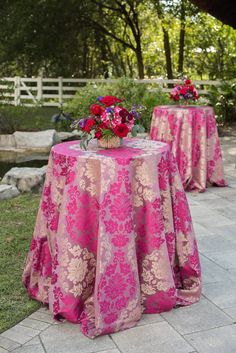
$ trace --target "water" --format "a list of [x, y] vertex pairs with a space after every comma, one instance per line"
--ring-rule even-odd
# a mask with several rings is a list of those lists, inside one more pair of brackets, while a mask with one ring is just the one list
[[48, 159], [48, 152], [47, 154], [43, 153], [36, 153], [28, 152], [20, 153], [18, 152], [0, 151], [0, 178], [2, 178], [5, 174], [9, 170], [14, 167], [35, 167], [39, 168], [43, 166], [47, 165]]

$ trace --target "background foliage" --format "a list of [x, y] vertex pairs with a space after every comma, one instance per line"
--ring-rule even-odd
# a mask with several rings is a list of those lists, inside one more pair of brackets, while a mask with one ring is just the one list
[[75, 96], [68, 105], [66, 109], [69, 113], [76, 118], [86, 116], [89, 114], [89, 106], [97, 101], [98, 96], [109, 95], [114, 95], [122, 99], [122, 104], [124, 107], [131, 108], [132, 104], [144, 105], [146, 109], [142, 112], [141, 125], [148, 131], [149, 131], [153, 109], [154, 106], [159, 105], [170, 103], [168, 95], [163, 93], [159, 91], [152, 92], [145, 84], [137, 84], [133, 79], [122, 78], [113, 84], [105, 84], [97, 86], [92, 85], [88, 85], [78, 90]]
[[0, 70], [1, 76], [12, 76], [16, 75], [29, 76], [42, 74], [46, 76], [83, 77], [144, 77], [177, 77], [184, 73], [194, 78], [209, 79], [228, 79], [236, 76], [236, 31], [207, 14], [201, 12], [187, 0], [63, 0], [59, 1], [53, 0], [1, 0], [0, 32]]

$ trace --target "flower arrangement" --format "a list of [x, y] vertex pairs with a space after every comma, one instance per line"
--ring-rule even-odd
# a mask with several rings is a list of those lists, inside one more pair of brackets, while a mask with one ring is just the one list
[[[138, 132], [143, 132], [144, 130], [142, 126], [136, 122], [141, 118], [141, 112], [145, 107], [133, 104], [130, 110], [128, 110], [121, 105], [122, 100], [114, 96], [107, 96], [101, 97], [98, 97], [98, 103], [92, 104], [90, 107], [90, 115], [77, 120], [73, 122], [72, 127], [80, 130], [81, 142], [81, 148], [86, 149], [90, 140], [96, 138], [102, 147], [116, 147], [120, 144], [120, 139], [127, 136], [130, 131], [132, 136], [136, 136]], [[116, 141], [114, 146], [111, 141]], [[116, 143], [118, 139], [119, 144]], [[105, 141], [105, 144], [101, 143]]]
[[176, 85], [172, 90], [170, 96], [171, 99], [177, 102], [184, 102], [186, 103], [190, 101], [195, 102], [197, 99], [198, 101], [198, 93], [196, 89], [192, 83], [190, 79], [185, 79], [183, 83], [183, 84]]

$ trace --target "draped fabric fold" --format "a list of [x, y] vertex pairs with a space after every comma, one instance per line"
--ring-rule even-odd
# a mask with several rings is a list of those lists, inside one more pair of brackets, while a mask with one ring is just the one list
[[182, 182], [185, 190], [190, 191], [197, 191], [204, 192], [208, 184], [220, 186], [227, 186], [224, 176], [223, 163], [220, 145], [213, 108], [200, 106], [158, 106], [154, 109], [149, 137], [153, 140], [162, 141], [168, 143], [177, 161], [178, 166]]
[[31, 297], [48, 304], [55, 318], [68, 320], [75, 323], [80, 323], [82, 332], [91, 338], [131, 327], [137, 323], [143, 313], [158, 313], [169, 310], [178, 305], [189, 305], [199, 300], [201, 291], [201, 278], [199, 258], [190, 213], [175, 161], [167, 144], [150, 140], [125, 139], [122, 147], [109, 150], [99, 150], [93, 142], [89, 151], [82, 151], [79, 146], [79, 142], [74, 141], [54, 146], [51, 152], [43, 193], [32, 240], [23, 275], [23, 281]]

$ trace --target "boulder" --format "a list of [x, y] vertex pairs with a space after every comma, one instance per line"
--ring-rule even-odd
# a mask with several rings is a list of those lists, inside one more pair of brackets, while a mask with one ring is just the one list
[[16, 143], [14, 135], [10, 134], [0, 134], [0, 148], [14, 148], [16, 147]]
[[21, 168], [17, 167], [11, 168], [4, 176], [2, 180], [2, 184], [6, 184], [15, 186], [21, 192], [32, 192], [34, 193], [41, 192], [44, 182], [46, 171], [47, 166], [43, 166], [45, 167], [37, 168], [33, 168], [25, 167]]
[[15, 139], [16, 145], [17, 148], [35, 150], [45, 151], [50, 151], [51, 147], [55, 144], [56, 140], [56, 130], [52, 129], [48, 130], [47, 130], [36, 132], [29, 132], [17, 131], [13, 134]]
[[56, 135], [56, 141], [60, 142], [65, 141], [67, 141], [79, 139], [78, 132], [57, 132]]
[[20, 193], [18, 189], [15, 186], [11, 185], [6, 185], [2, 184], [1, 186], [0, 184], [0, 200], [8, 199], [13, 198], [19, 195]]

